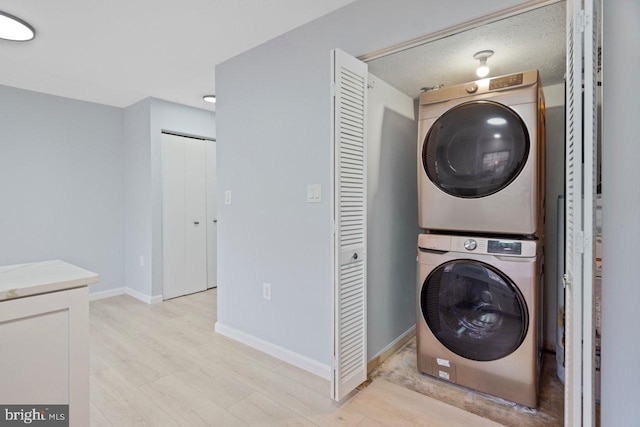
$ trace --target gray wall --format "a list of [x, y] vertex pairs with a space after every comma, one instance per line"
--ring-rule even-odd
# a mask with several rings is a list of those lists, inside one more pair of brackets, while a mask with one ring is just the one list
[[603, 261], [602, 326], [602, 393], [601, 414], [603, 426], [636, 426], [640, 417], [640, 370], [638, 363], [640, 344], [637, 322], [638, 303], [640, 299], [640, 275], [637, 244], [640, 240], [640, 137], [638, 122], [640, 115], [640, 87], [635, 84], [640, 63], [640, 28], [636, 20], [640, 15], [640, 2], [634, 0], [622, 1], [604, 1], [603, 91], [603, 169], [602, 173], [603, 195]]
[[369, 359], [373, 359], [400, 335], [415, 326], [416, 312], [416, 252], [419, 229], [417, 219], [417, 156], [416, 143], [418, 131], [413, 99], [369, 73], [369, 88], [367, 92], [367, 239], [367, 316], [367, 346]]
[[[216, 67], [218, 146], [219, 230], [219, 289], [218, 320], [223, 324], [326, 364], [330, 362], [332, 313], [331, 294], [332, 272], [330, 181], [331, 177], [330, 116], [330, 50], [338, 47], [354, 55], [364, 54], [405, 40], [452, 26], [524, 2], [517, 0], [460, 0], [453, 9], [448, 2], [416, 0], [390, 1], [380, 0], [359, 0], [337, 11], [296, 29], [221, 64]], [[307, 205], [305, 186], [310, 183], [322, 184], [323, 203]], [[262, 300], [262, 282], [272, 282], [272, 301]], [[224, 190], [233, 190], [233, 205], [224, 205]]]
[[124, 219], [123, 214], [123, 124], [122, 109], [23, 90], [0, 85], [0, 265], [55, 259], [65, 260], [100, 274], [100, 283], [91, 286], [91, 291], [95, 292], [124, 286], [123, 250]]
[[[162, 293], [162, 187], [161, 164], [161, 131], [168, 131], [200, 137], [215, 138], [215, 113], [154, 98], [147, 98], [125, 109], [124, 117], [125, 161], [125, 216], [126, 244], [125, 248], [126, 286], [150, 297], [154, 296], [159, 297]], [[144, 266], [140, 265], [140, 256], [144, 258]]]
[[555, 351], [555, 346], [557, 331], [557, 318], [558, 302], [557, 263], [558, 251], [557, 202], [558, 196], [564, 194], [564, 153], [565, 145], [564, 122], [564, 85], [556, 85], [544, 88], [546, 105], [546, 166], [545, 217], [546, 221], [545, 262], [544, 317], [544, 348]]
[[[150, 99], [145, 99], [124, 109], [124, 189], [125, 211], [125, 240], [124, 251], [125, 281], [124, 286], [146, 295], [151, 295], [151, 264], [152, 258], [151, 243], [151, 163], [149, 143], [150, 127]], [[139, 264], [142, 256], [143, 265]]]

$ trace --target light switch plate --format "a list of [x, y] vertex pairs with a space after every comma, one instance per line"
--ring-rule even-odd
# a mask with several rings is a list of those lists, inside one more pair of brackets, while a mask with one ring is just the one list
[[225, 205], [231, 205], [232, 203], [231, 194], [231, 190], [226, 190], [225, 193]]
[[319, 184], [308, 184], [307, 187], [307, 202], [312, 203], [320, 203], [322, 200], [322, 196], [321, 185]]

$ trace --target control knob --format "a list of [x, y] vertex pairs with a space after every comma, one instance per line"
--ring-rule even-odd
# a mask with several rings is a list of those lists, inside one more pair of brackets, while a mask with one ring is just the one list
[[464, 246], [466, 250], [471, 251], [475, 250], [477, 247], [477, 241], [473, 239], [468, 239], [464, 242]]

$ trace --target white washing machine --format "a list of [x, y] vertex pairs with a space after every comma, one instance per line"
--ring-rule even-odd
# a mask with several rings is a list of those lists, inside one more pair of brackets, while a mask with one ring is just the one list
[[536, 236], [542, 234], [544, 219], [544, 101], [537, 71], [529, 71], [500, 77], [490, 78], [425, 93], [420, 96], [418, 158], [419, 224], [422, 229], [468, 232]]
[[542, 316], [541, 309], [543, 279], [542, 244], [532, 240], [512, 240], [459, 236], [421, 234], [418, 243], [419, 276], [417, 290], [417, 365], [421, 372], [530, 407], [536, 407], [541, 363]]

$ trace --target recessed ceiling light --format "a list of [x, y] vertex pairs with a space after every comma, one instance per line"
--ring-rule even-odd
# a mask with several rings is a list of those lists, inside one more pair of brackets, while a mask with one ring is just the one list
[[202, 97], [205, 102], [213, 103], [216, 103], [216, 96], [214, 95], [206, 95]]
[[35, 36], [35, 29], [26, 22], [16, 17], [5, 12], [0, 11], [0, 39], [15, 41], [27, 41], [32, 40]]

